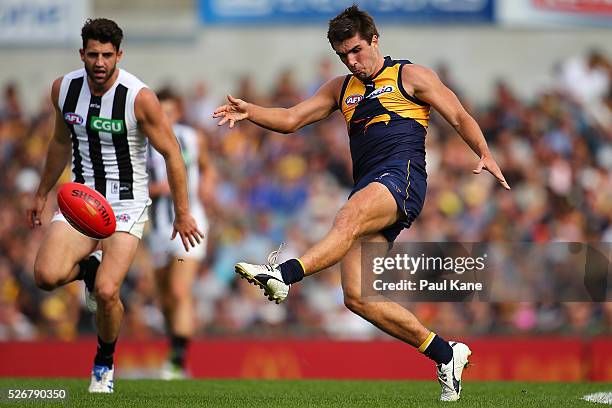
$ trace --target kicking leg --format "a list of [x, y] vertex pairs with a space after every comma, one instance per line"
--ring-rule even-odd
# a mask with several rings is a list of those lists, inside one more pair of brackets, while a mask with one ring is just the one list
[[306, 252], [304, 256], [299, 259], [291, 259], [277, 266], [274, 255], [269, 256], [268, 265], [256, 265], [245, 263], [238, 263], [235, 270], [241, 277], [262, 288], [266, 296], [277, 303], [284, 301], [288, 294], [290, 284], [300, 281], [304, 276], [313, 274], [339, 262], [348, 252], [356, 240], [360, 237], [381, 230], [397, 221], [398, 217], [398, 209], [394, 198], [385, 186], [375, 181], [353, 195], [338, 213], [331, 229], [325, 237]]
[[357, 240], [364, 235], [379, 231], [396, 222], [398, 218], [398, 210], [395, 200], [387, 188], [382, 184], [373, 182], [353, 195], [337, 214], [332, 227], [325, 237], [306, 252], [300, 259], [305, 270], [304, 275], [311, 275], [337, 263], [347, 254]]

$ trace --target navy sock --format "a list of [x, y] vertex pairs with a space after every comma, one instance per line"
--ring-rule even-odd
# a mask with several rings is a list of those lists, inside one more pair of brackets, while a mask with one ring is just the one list
[[190, 340], [186, 337], [172, 335], [170, 339], [171, 351], [170, 356], [170, 360], [174, 366], [184, 367], [185, 364], [186, 352], [189, 341]]
[[105, 366], [112, 368], [113, 366], [113, 360], [116, 342], [116, 340], [111, 343], [105, 343], [98, 335], [98, 346], [96, 355], [94, 361], [94, 365]]
[[302, 280], [304, 276], [304, 270], [301, 263], [298, 259], [291, 259], [287, 261], [279, 265], [279, 266], [284, 283], [288, 284], [292, 284], [298, 282]]
[[446, 364], [451, 361], [453, 354], [452, 348], [449, 343], [438, 335], [435, 335], [428, 347], [427, 347], [423, 353], [425, 355], [436, 362], [436, 364]]

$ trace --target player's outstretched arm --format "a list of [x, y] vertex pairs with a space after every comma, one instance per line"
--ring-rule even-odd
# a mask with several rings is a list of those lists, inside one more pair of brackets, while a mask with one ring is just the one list
[[313, 96], [290, 108], [267, 108], [235, 98], [227, 94], [227, 103], [217, 108], [213, 114], [213, 118], [222, 118], [217, 125], [221, 126], [228, 122], [231, 129], [236, 122], [246, 119], [264, 128], [282, 133], [292, 133], [307, 125], [323, 119], [330, 115], [337, 107], [337, 101], [344, 77], [337, 77], [324, 84]]
[[480, 158], [474, 173], [479, 174], [484, 169], [490, 172], [499, 182], [503, 187], [509, 190], [510, 188], [488, 147], [487, 143], [481, 130], [476, 121], [469, 115], [453, 92], [443, 84], [435, 73], [431, 70], [419, 65], [410, 64], [403, 67], [402, 78], [402, 83], [407, 92], [413, 94], [419, 99], [430, 104], [434, 108], [456, 129], [463, 139]]
[[180, 148], [167, 118], [163, 112], [156, 96], [151, 90], [144, 88], [137, 95], [135, 103], [135, 113], [139, 126], [154, 148], [164, 157], [175, 210], [174, 230], [171, 238], [174, 239], [179, 234], [186, 250], [200, 243], [203, 236], [189, 210], [185, 165], [181, 155]]
[[51, 97], [55, 113], [55, 121], [53, 135], [49, 143], [48, 150], [45, 162], [44, 168], [38, 188], [27, 210], [27, 222], [30, 228], [41, 224], [40, 217], [46, 203], [47, 196], [49, 192], [57, 182], [70, 159], [71, 143], [70, 134], [57, 103], [62, 78], [57, 78], [52, 85]]

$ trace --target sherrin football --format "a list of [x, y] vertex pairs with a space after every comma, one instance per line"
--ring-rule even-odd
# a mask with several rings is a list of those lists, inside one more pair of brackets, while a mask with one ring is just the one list
[[70, 225], [83, 234], [95, 239], [104, 239], [115, 233], [116, 221], [112, 208], [104, 196], [95, 190], [83, 184], [73, 182], [69, 182], [61, 186], [57, 195], [57, 201], [60, 210]]

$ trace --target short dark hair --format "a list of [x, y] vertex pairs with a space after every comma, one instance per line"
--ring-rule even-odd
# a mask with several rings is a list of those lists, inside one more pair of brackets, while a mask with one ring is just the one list
[[358, 33], [362, 39], [366, 40], [370, 45], [374, 35], [379, 35], [373, 19], [367, 12], [360, 10], [356, 4], [351, 5], [353, 6], [347, 8], [330, 21], [328, 30], [327, 37], [332, 47], [337, 44], [353, 37]]
[[120, 45], [123, 38], [123, 33], [120, 27], [112, 20], [104, 18], [98, 18], [94, 19], [87, 19], [81, 31], [81, 35], [83, 43], [83, 49], [86, 48], [88, 40], [96, 40], [102, 43], [110, 43], [115, 47], [116, 51], [119, 51]]
[[178, 101], [179, 99], [178, 95], [169, 87], [167, 86], [162, 88], [156, 92], [159, 102], [169, 100], [174, 101]]

